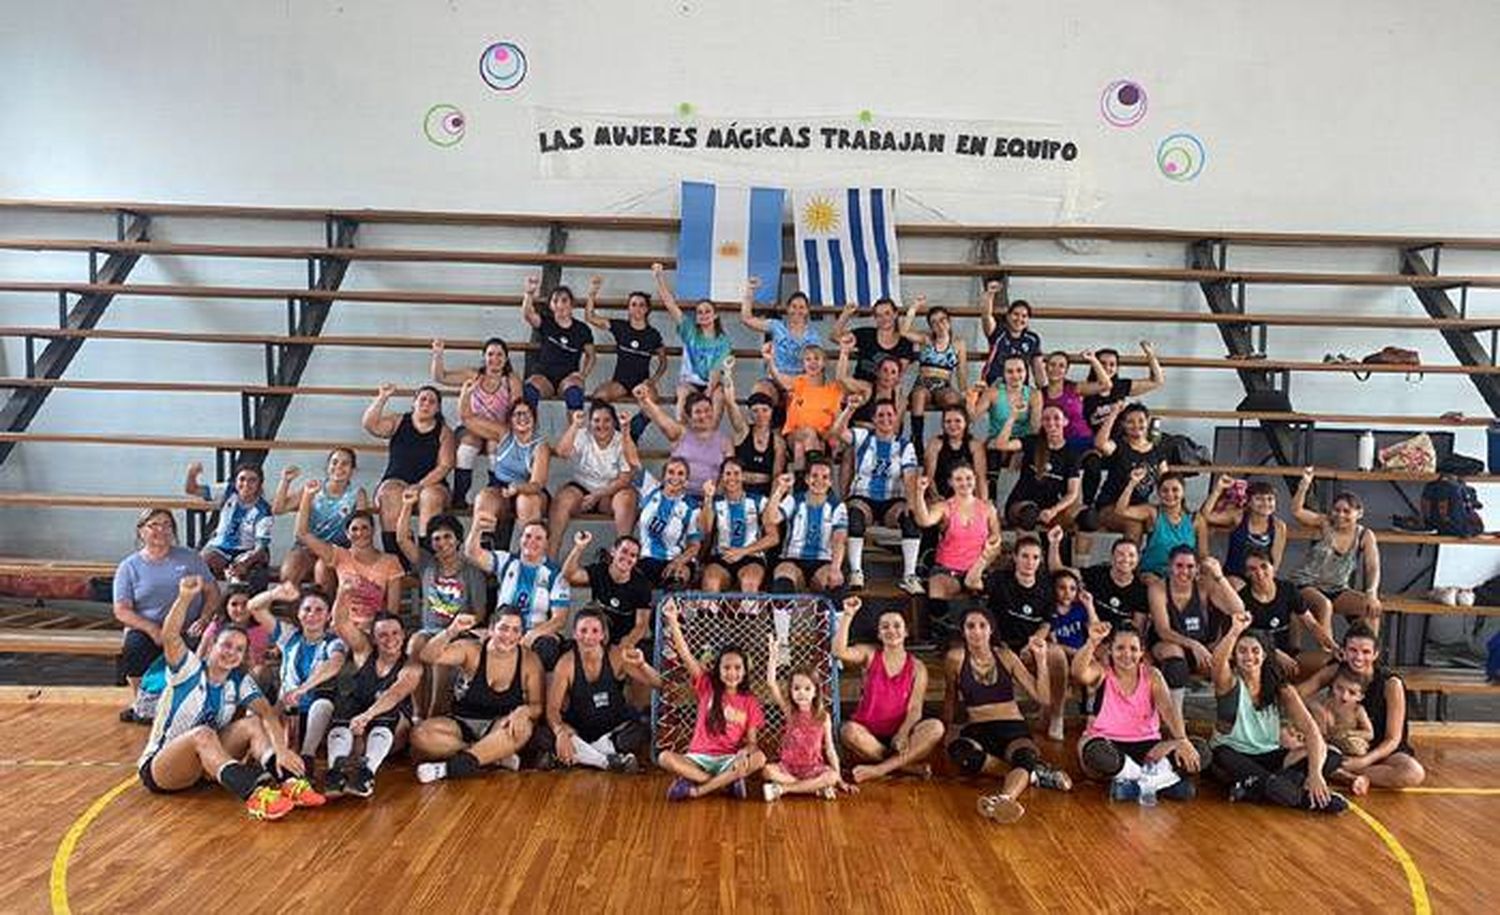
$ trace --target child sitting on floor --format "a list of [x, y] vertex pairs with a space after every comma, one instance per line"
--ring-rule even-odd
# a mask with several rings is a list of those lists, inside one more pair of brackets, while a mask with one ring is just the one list
[[789, 793], [817, 794], [828, 800], [835, 799], [837, 788], [852, 792], [855, 788], [841, 779], [839, 759], [830, 716], [811, 672], [804, 668], [794, 668], [789, 679], [790, 702], [782, 692], [777, 677], [777, 662], [781, 644], [774, 632], [768, 636], [767, 684], [771, 697], [783, 712], [785, 723], [781, 741], [781, 756], [777, 763], [768, 763], [765, 768], [764, 797], [768, 804]]

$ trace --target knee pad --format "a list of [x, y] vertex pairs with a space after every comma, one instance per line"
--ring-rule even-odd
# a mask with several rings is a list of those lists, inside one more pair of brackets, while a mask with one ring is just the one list
[[456, 456], [456, 468], [463, 470], [472, 470], [476, 459], [480, 452], [479, 447], [471, 444], [460, 444], [457, 449]]
[[1037, 750], [1030, 746], [1020, 746], [1009, 755], [1008, 762], [1014, 767], [1022, 769], [1028, 772], [1033, 772], [1041, 761]]
[[901, 515], [899, 521], [899, 525], [902, 536], [909, 539], [921, 537], [922, 530], [915, 517], [909, 509]]
[[1085, 532], [1093, 532], [1099, 530], [1100, 523], [1099, 514], [1096, 508], [1091, 507], [1083, 510], [1076, 516], [1075, 525], [1078, 530]]
[[1008, 513], [1013, 526], [1019, 529], [1028, 530], [1035, 528], [1038, 522], [1040, 508], [1033, 502], [1021, 502], [1015, 504]]
[[789, 578], [779, 576], [774, 578], [771, 584], [770, 592], [778, 594], [791, 594], [797, 592], [797, 588], [794, 582]]
[[1173, 689], [1184, 688], [1188, 685], [1191, 669], [1186, 658], [1174, 657], [1161, 661], [1161, 669], [1165, 680], [1168, 686]]
[[1089, 774], [1101, 778], [1113, 778], [1123, 769], [1124, 761], [1123, 754], [1108, 739], [1097, 737], [1086, 742], [1081, 753], [1082, 761]]
[[641, 437], [644, 433], [649, 425], [650, 421], [649, 417], [643, 412], [636, 414], [631, 420], [629, 424], [630, 435], [633, 440], [638, 442]]
[[847, 512], [848, 524], [848, 537], [863, 537], [866, 531], [867, 523], [864, 511], [856, 506], [850, 505]]
[[979, 744], [971, 739], [960, 737], [949, 744], [948, 749], [949, 758], [964, 775], [976, 775], [982, 772], [985, 760], [987, 754]]
[[569, 411], [577, 411], [583, 409], [585, 401], [584, 390], [580, 387], [575, 385], [569, 387], [563, 391], [563, 395], [564, 401]]
[[532, 382], [528, 381], [523, 384], [523, 398], [532, 408], [535, 413], [541, 398], [541, 394], [538, 388]]

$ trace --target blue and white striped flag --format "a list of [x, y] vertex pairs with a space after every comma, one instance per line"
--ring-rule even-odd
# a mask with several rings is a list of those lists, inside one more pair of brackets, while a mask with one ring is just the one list
[[800, 288], [807, 293], [811, 303], [838, 306], [853, 302], [865, 307], [885, 296], [900, 303], [899, 264], [896, 245], [893, 190], [878, 188], [841, 190], [797, 190], [794, 195], [795, 238]]
[[737, 188], [697, 182], [681, 183], [681, 217], [675, 294], [684, 300], [707, 299], [724, 302], [740, 302], [748, 277], [754, 275], [762, 280], [755, 301], [773, 304], [777, 299], [781, 267], [781, 234], [785, 190], [774, 188]]

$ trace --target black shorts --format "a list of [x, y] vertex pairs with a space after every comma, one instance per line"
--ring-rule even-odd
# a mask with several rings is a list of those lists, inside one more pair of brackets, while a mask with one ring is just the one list
[[1008, 720], [997, 720], [970, 723], [964, 726], [959, 733], [959, 737], [970, 740], [977, 744], [989, 755], [999, 759], [1005, 760], [1013, 744], [1018, 741], [1032, 739], [1029, 729], [1024, 721]]
[[814, 576], [817, 571], [831, 565], [832, 561], [816, 560], [811, 560], [783, 557], [779, 562], [783, 564], [790, 564], [802, 571], [805, 585], [811, 585]]
[[141, 678], [151, 666], [163, 653], [163, 648], [142, 631], [135, 629], [126, 629], [118, 665], [123, 676], [131, 678]]
[[851, 496], [847, 501], [848, 510], [853, 512], [855, 504], [862, 504], [871, 508], [872, 518], [871, 524], [883, 526], [890, 510], [898, 506], [906, 507], [907, 501], [905, 497], [883, 500], [876, 500], [861, 496]]
[[454, 722], [459, 729], [463, 740], [468, 744], [475, 743], [487, 735], [494, 726], [503, 716], [492, 719], [472, 719], [450, 714], [446, 717]]
[[562, 382], [569, 376], [580, 372], [580, 364], [569, 367], [562, 366], [556, 367], [543, 366], [538, 364], [534, 364], [531, 376], [540, 376], [550, 382], [559, 395], [562, 391]]
[[747, 555], [736, 561], [732, 562], [726, 560], [720, 555], [715, 555], [709, 559], [705, 565], [705, 569], [711, 566], [716, 566], [724, 569], [733, 577], [737, 577], [740, 571], [748, 567], [758, 567], [764, 572], [767, 568], [766, 560], [759, 556]]
[[150, 793], [159, 794], [174, 794], [190, 790], [202, 782], [202, 779], [187, 787], [169, 789], [161, 786], [157, 783], [151, 773], [151, 768], [156, 753], [149, 757], [138, 766], [138, 774], [143, 785]]
[[1146, 755], [1162, 741], [1159, 740], [1127, 741], [1121, 741], [1098, 737], [1107, 741], [1120, 752], [1140, 765], [1146, 765]]
[[[672, 560], [665, 560], [648, 557], [641, 557], [638, 561], [637, 566], [646, 577], [651, 580], [659, 587], [667, 587], [670, 583], [663, 579], [663, 572]], [[685, 582], [692, 582], [696, 577], [696, 564], [690, 560], [687, 565], [688, 574]]]

